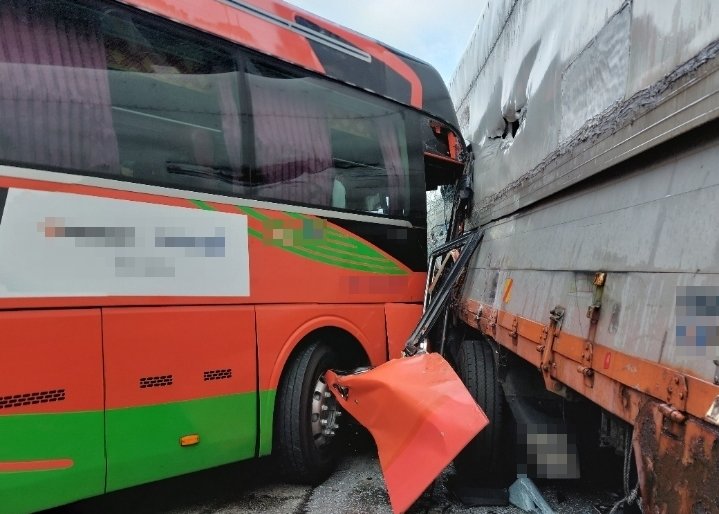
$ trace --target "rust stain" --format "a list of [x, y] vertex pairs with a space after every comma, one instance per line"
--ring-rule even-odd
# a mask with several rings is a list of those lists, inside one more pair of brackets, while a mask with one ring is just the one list
[[719, 512], [719, 443], [719, 428], [689, 417], [685, 423], [676, 423], [668, 420], [662, 413], [661, 403], [656, 402], [646, 402], [636, 419], [634, 445], [641, 484], [644, 512], [675, 514], [715, 513]]

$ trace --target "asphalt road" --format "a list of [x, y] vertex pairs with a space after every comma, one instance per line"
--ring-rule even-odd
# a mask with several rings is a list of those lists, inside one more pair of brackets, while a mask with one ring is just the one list
[[[196, 514], [286, 514], [363, 514], [367, 513], [390, 514], [391, 510], [373, 445], [368, 435], [359, 431], [352, 437], [344, 450], [337, 469], [326, 482], [316, 487], [293, 485], [281, 481], [271, 460], [263, 459], [228, 466], [180, 477], [119, 492], [51, 511], [45, 514], [133, 513]], [[619, 495], [616, 479], [613, 485], [591, 483], [584, 481], [557, 481], [538, 484], [547, 501], [557, 513], [586, 513], [595, 514], [606, 513]], [[409, 514], [430, 513], [497, 514], [519, 513], [524, 512], [512, 506], [494, 507], [467, 507], [454, 497], [450, 489], [454, 474], [450, 466], [414, 505]]]

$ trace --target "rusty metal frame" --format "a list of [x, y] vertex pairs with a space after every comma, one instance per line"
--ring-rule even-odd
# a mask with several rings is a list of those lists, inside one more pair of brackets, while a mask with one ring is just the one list
[[[566, 395], [565, 387], [570, 388], [624, 420], [633, 424], [643, 403], [652, 398], [663, 404], [665, 415], [678, 422], [682, 422], [687, 414], [703, 420], [719, 395], [719, 386], [702, 379], [661, 364], [630, 355], [580, 336], [561, 330], [556, 308], [547, 325], [471, 299], [465, 299], [458, 307], [457, 313], [467, 325], [476, 328], [536, 367], [543, 375], [548, 390]], [[589, 374], [591, 381], [585, 380]]]
[[650, 400], [644, 403], [635, 421], [633, 443], [639, 480], [642, 485], [642, 499], [646, 512], [686, 513], [707, 512], [717, 512], [719, 508], [717, 499], [716, 482], [719, 471], [719, 427], [691, 417], [680, 423], [667, 417], [667, 405]]

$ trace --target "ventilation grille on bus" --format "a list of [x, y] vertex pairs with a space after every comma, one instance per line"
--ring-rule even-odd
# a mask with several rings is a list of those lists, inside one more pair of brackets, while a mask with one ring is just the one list
[[169, 386], [173, 384], [173, 375], [165, 375], [161, 376], [156, 376], [144, 377], [140, 378], [140, 388], [144, 388], [161, 387]]
[[0, 397], [0, 409], [11, 408], [37, 404], [61, 401], [65, 400], [65, 388], [45, 391], [19, 394]]
[[232, 369], [220, 369], [216, 370], [204, 371], [204, 381], [220, 380], [232, 378]]

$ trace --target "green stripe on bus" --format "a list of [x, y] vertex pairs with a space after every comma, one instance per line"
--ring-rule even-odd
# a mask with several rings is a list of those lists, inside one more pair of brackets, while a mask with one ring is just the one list
[[391, 260], [376, 253], [382, 259], [367, 259], [359, 252], [352, 253], [344, 252], [333, 252], [331, 247], [319, 243], [311, 244], [299, 243], [289, 246], [285, 246], [278, 241], [273, 243], [273, 246], [311, 260], [325, 264], [343, 268], [380, 273], [395, 274], [407, 274], [407, 271], [400, 267]]
[[370, 257], [371, 256], [379, 256], [387, 259], [383, 254], [379, 252], [373, 247], [363, 241], [345, 236], [334, 230], [331, 229], [327, 231], [327, 244], [338, 245], [349, 248], [351, 244], [352, 250], [364, 256]]
[[[247, 393], [180, 402], [112, 410], [108, 411], [11, 415], [0, 416], [0, 429], [4, 442], [0, 447], [0, 509], [3, 514], [31, 512], [102, 494], [105, 490], [105, 433], [107, 433], [107, 491], [114, 490], [254, 457], [257, 425], [257, 396], [252, 392]], [[260, 422], [259, 455], [267, 455], [271, 451], [275, 390], [266, 390], [259, 393], [261, 413]], [[52, 461], [73, 462], [60, 469], [9, 471], [15, 462], [27, 467], [27, 462], [36, 463], [35, 468], [52, 467]], [[180, 447], [180, 436], [198, 433], [201, 441], [196, 446]]]
[[0, 416], [0, 432], [2, 439], [0, 446], [0, 462], [8, 469], [8, 463], [33, 461], [72, 460], [71, 467], [38, 471], [0, 472], [0, 512], [7, 514], [12, 513], [31, 512], [75, 501], [103, 493], [105, 477], [104, 442], [104, 420], [102, 411], [92, 412], [4, 415]]
[[258, 456], [266, 456], [270, 454], [272, 449], [274, 411], [276, 395], [276, 390], [260, 391], [260, 435]]
[[372, 261], [363, 256], [350, 253], [337, 253], [322, 245], [299, 245], [298, 249], [313, 255], [318, 259], [326, 260], [328, 262], [332, 260], [349, 264], [359, 265], [378, 270], [389, 269], [399, 269], [395, 263], [387, 259], [382, 259], [379, 261]]
[[[394, 261], [359, 238], [344, 234], [332, 227], [326, 227], [321, 230], [321, 237], [300, 237], [290, 246], [283, 245], [279, 241], [273, 242], [277, 247], [315, 261], [347, 269], [395, 275], [404, 275], [408, 271], [397, 265]], [[318, 219], [313, 217], [294, 212], [285, 212], [287, 216], [297, 220], [313, 223]], [[305, 229], [293, 229], [293, 233], [303, 233]]]
[[351, 257], [355, 260], [370, 264], [374, 263], [379, 264], [390, 262], [386, 257], [376, 252], [372, 252], [371, 254], [364, 254], [355, 247], [348, 248], [348, 247], [333, 244], [327, 240], [322, 240], [318, 241], [306, 241], [300, 246], [312, 249], [317, 250], [339, 257]]
[[[248, 234], [278, 248], [320, 263], [342, 268], [381, 274], [398, 275], [406, 275], [407, 271], [392, 260], [359, 238], [344, 234], [333, 228], [323, 228], [321, 238], [301, 238], [293, 242], [292, 246], [285, 246], [279, 241], [265, 240], [263, 233], [253, 228], [248, 227]], [[271, 222], [282, 224], [282, 220], [274, 220], [252, 207], [236, 205], [235, 207], [241, 212], [264, 223]], [[284, 212], [287, 216], [296, 220], [314, 222], [317, 218], [294, 212]], [[205, 210], [215, 210], [211, 206], [200, 200], [190, 200], [198, 207]], [[295, 233], [302, 234], [303, 229], [291, 229]]]
[[367, 261], [376, 261], [380, 262], [389, 261], [387, 257], [372, 247], [361, 241], [345, 238], [345, 240], [339, 241], [331, 239], [332, 231], [328, 229], [325, 239], [317, 240], [306, 239], [304, 242], [309, 246], [315, 245], [320, 246], [326, 251], [330, 251], [336, 254], [350, 254]]
[[392, 275], [406, 275], [408, 272], [388, 260], [386, 265], [380, 266], [370, 264], [366, 264], [362, 262], [342, 260], [335, 257], [312, 252], [307, 249], [296, 246], [285, 247], [279, 246], [278, 247], [295, 254], [322, 263], [346, 269]]
[[259, 212], [253, 208], [246, 206], [237, 206], [241, 211], [250, 216], [261, 221], [265, 221], [270, 219], [269, 217]]
[[340, 249], [333, 245], [327, 236], [331, 234], [331, 230], [327, 230], [324, 239], [303, 239], [299, 245], [295, 245], [309, 252], [317, 252], [318, 255], [325, 256], [338, 260], [351, 261], [358, 264], [375, 269], [391, 269], [402, 270], [395, 262], [362, 241], [358, 240], [352, 240], [352, 247], [347, 246]]
[[347, 249], [353, 249], [357, 246], [354, 241], [347, 238], [342, 239], [334, 237], [330, 230], [328, 232], [326, 240], [328, 244], [339, 247]]
[[[107, 448], [108, 463], [107, 490], [111, 491], [253, 457], [255, 453], [257, 417], [256, 395], [252, 393], [232, 395], [156, 405], [109, 410], [106, 414]], [[180, 437], [198, 433], [200, 440], [198, 445], [184, 447], [180, 446]]]
[[330, 243], [326, 238], [300, 238], [294, 242], [293, 246], [304, 248], [311, 250], [316, 250], [337, 256], [348, 255], [352, 256], [354, 260], [368, 261], [379, 259], [380, 262], [392, 262], [385, 256], [370, 247], [366, 247], [360, 243], [356, 243], [352, 248], [346, 247], [342, 247], [338, 248]]
[[200, 208], [200, 209], [214, 211], [215, 209], [204, 201], [200, 200], [191, 199], [190, 201], [196, 206]]

